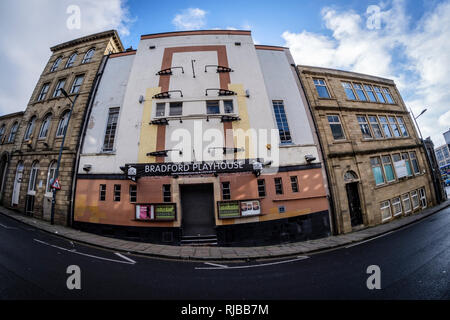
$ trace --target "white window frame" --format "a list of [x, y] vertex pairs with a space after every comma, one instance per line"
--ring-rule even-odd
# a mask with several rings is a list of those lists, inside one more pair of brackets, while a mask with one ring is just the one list
[[27, 194], [31, 195], [35, 195], [36, 191], [36, 184], [39, 174], [39, 170], [40, 168], [39, 163], [38, 161], [34, 161], [32, 165], [30, 173], [30, 177], [28, 185], [28, 190]]
[[[392, 213], [390, 201], [391, 200], [387, 200], [380, 203], [380, 209], [382, 222], [384, 222], [390, 220], [392, 217]], [[383, 210], [385, 209], [389, 209], [389, 217], [383, 218]]]
[[[418, 191], [417, 190], [413, 190], [410, 195], [411, 197], [412, 209], [414, 210], [420, 207], [420, 202], [418, 194]], [[417, 200], [417, 204], [418, 205], [414, 206], [414, 198], [418, 199]]]
[[[423, 209], [427, 208], [427, 202], [425, 188], [423, 187], [418, 189], [419, 195], [419, 202], [422, 206], [422, 210]], [[424, 201], [424, 202], [421, 201], [425, 200]]]
[[48, 168], [47, 177], [46, 189], [46, 193], [47, 195], [51, 195], [52, 194], [52, 190], [51, 185], [55, 177], [56, 171], [57, 162], [54, 159], [50, 164]]
[[[49, 128], [50, 130], [51, 116], [52, 116], [51, 114], [47, 114], [44, 118], [39, 132], [38, 139], [44, 139], [48, 136]], [[45, 130], [45, 135], [44, 133]]]
[[[396, 197], [391, 200], [392, 206], [393, 215], [394, 217], [402, 214], [403, 213], [401, 199], [400, 197]], [[396, 210], [396, 207], [399, 208], [399, 211]]]
[[[401, 197], [404, 212], [405, 216], [406, 214], [411, 212], [412, 210], [412, 204], [411, 199], [409, 193], [405, 193], [407, 194], [403, 194]], [[409, 204], [409, 210], [406, 210], [405, 202], [408, 202]]]

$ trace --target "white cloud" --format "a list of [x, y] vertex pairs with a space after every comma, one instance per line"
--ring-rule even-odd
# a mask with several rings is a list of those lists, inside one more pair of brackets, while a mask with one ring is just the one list
[[[54, 45], [82, 36], [111, 29], [117, 29], [120, 35], [125, 36], [129, 34], [129, 24], [133, 21], [129, 18], [129, 14], [124, 0], [62, 0], [58, 1], [48, 0], [31, 1], [27, 0], [1, 0], [0, 5], [0, 12], [2, 12], [2, 19], [0, 19], [0, 28], [2, 32], [0, 39], [0, 66], [3, 76], [0, 80], [0, 115], [25, 110], [27, 104], [34, 88], [44, 67], [51, 55], [49, 48]], [[68, 30], [66, 22], [70, 15], [66, 11], [71, 4], [80, 7], [81, 17], [80, 29]]]
[[196, 30], [204, 28], [206, 24], [206, 11], [198, 8], [189, 8], [182, 11], [182, 13], [176, 15], [172, 21], [177, 30]]
[[[322, 15], [325, 27], [332, 32], [330, 36], [302, 31], [298, 33], [286, 31], [282, 34], [286, 46], [290, 47], [296, 63], [301, 64], [327, 67], [354, 71], [393, 79], [402, 93], [406, 104], [416, 114], [426, 107], [427, 111], [418, 121], [424, 137], [430, 136], [437, 145], [443, 143], [442, 133], [450, 127], [450, 111], [450, 76], [450, 41], [450, 1], [443, 2], [422, 17], [415, 28], [405, 12], [404, 0], [394, 0], [389, 3], [378, 3], [380, 11], [373, 16], [374, 12], [369, 10], [365, 14], [352, 11], [340, 11], [330, 8], [323, 8]], [[373, 17], [378, 18], [380, 28], [368, 28]]]

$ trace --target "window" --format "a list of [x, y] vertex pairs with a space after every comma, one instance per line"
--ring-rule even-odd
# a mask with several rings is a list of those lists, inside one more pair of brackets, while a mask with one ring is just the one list
[[52, 161], [49, 166], [48, 171], [47, 177], [46, 192], [48, 193], [52, 192], [52, 184], [55, 177], [56, 172], [57, 162], [56, 161]]
[[372, 157], [374, 158], [370, 158], [371, 165], [375, 180], [376, 185], [380, 185], [385, 183], [385, 182], [381, 166], [381, 162], [379, 157]]
[[53, 64], [51, 68], [50, 72], [52, 72], [56, 71], [60, 64], [62, 60], [62, 57], [58, 57]]
[[24, 137], [24, 140], [30, 140], [33, 132], [36, 119], [36, 116], [33, 116], [28, 124]]
[[95, 52], [95, 49], [93, 48], [89, 50], [85, 55], [82, 61], [82, 64], [87, 63], [91, 61], [93, 56]]
[[170, 106], [169, 115], [172, 116], [181, 116], [182, 114], [182, 102], [172, 102], [171, 104], [170, 102]]
[[61, 89], [64, 88], [65, 83], [66, 79], [62, 79], [60, 80], [59, 80], [56, 87], [54, 92], [53, 97], [59, 97], [61, 94]]
[[392, 216], [390, 204], [390, 202], [388, 199], [387, 201], [383, 201], [380, 206], [382, 222], [383, 222], [390, 219]]
[[44, 119], [42, 123], [38, 138], [46, 138], [48, 133], [49, 128], [51, 119], [51, 114], [48, 114]]
[[327, 116], [333, 136], [334, 140], [341, 140], [345, 139], [345, 137], [340, 120], [339, 116], [337, 115], [329, 115]]
[[298, 186], [298, 181], [297, 176], [291, 176], [290, 178], [291, 182], [292, 192], [296, 193], [297, 192], [299, 191]]
[[342, 82], [342, 85], [344, 89], [348, 99], [352, 100], [356, 100], [356, 97], [354, 91], [353, 91], [351, 83], [346, 82]]
[[399, 125], [400, 131], [403, 137], [407, 137], [409, 136], [408, 134], [408, 130], [407, 132], [406, 126], [404, 122], [403, 117], [397, 117], [397, 121]]
[[169, 184], [164, 184], [163, 187], [163, 201], [166, 202], [170, 202], [172, 201], [171, 192], [171, 185]]
[[411, 197], [412, 201], [413, 209], [415, 209], [419, 207], [419, 200], [417, 190], [413, 190], [412, 192], [411, 190]]
[[420, 188], [419, 190], [420, 200], [422, 208], [423, 209], [427, 207], [427, 202], [426, 197], [425, 190], [424, 188]]
[[129, 187], [129, 192], [130, 202], [132, 203], [136, 203], [137, 201], [137, 185], [131, 184]]
[[231, 198], [230, 186], [230, 182], [222, 182], [222, 200], [230, 200]]
[[166, 104], [164, 103], [157, 103], [156, 106], [156, 115], [157, 117], [161, 117], [165, 116], [165, 108]]
[[358, 84], [353, 84], [353, 86], [355, 90], [359, 100], [363, 101], [367, 101], [367, 99], [364, 92], [362, 85]]
[[386, 156], [382, 156], [382, 158], [383, 166], [387, 182], [390, 182], [395, 180], [395, 179], [391, 158], [389, 155], [384, 155]]
[[369, 99], [369, 101], [373, 102], [377, 102], [377, 100], [373, 90], [372, 86], [368, 85], [364, 85], [364, 88]]
[[38, 161], [34, 161], [32, 165], [30, 174], [30, 178], [28, 187], [28, 191], [36, 191], [36, 184], [37, 178], [39, 175], [39, 163]]
[[372, 135], [368, 124], [367, 119], [365, 116], [357, 116], [357, 119], [364, 139], [372, 139]]
[[101, 201], [105, 201], [106, 199], [106, 184], [100, 184], [99, 189], [99, 200]]
[[374, 86], [374, 89], [379, 102], [385, 103], [386, 102], [383, 96], [380, 88], [376, 86]]
[[394, 101], [391, 94], [390, 93], [389, 89], [387, 88], [382, 88], [382, 90], [388, 102], [388, 103], [393, 104], [394, 104]]
[[409, 158], [408, 153], [402, 153], [401, 156], [402, 160], [405, 160], [407, 169], [407, 172], [408, 176], [412, 176], [412, 173], [411, 166]]
[[415, 174], [419, 174], [420, 173], [420, 169], [416, 155], [416, 152], [412, 151], [413, 152], [409, 152], [410, 159], [412, 164], [413, 170]]
[[401, 134], [399, 129], [397, 125], [396, 118], [392, 116], [387, 118], [389, 119], [389, 122], [395, 137], [401, 137]]
[[59, 121], [57, 129], [56, 136], [59, 137], [63, 136], [67, 128], [69, 119], [69, 111], [65, 111]]
[[18, 122], [15, 122], [11, 128], [8, 140], [8, 143], [10, 143], [14, 142], [15, 138], [18, 128]]
[[47, 94], [49, 89], [50, 83], [45, 83], [42, 87], [38, 97], [37, 101], [40, 101], [44, 100]]
[[77, 53], [73, 53], [68, 60], [66, 64], [65, 68], [68, 68], [73, 66], [77, 56]]
[[383, 136], [378, 120], [376, 116], [369, 116], [369, 120], [374, 136], [376, 139], [383, 138]]
[[283, 194], [282, 179], [283, 178], [274, 178], [275, 186], [275, 188], [276, 194]]
[[78, 75], [80, 76], [76, 76], [73, 83], [70, 93], [79, 93], [80, 89], [81, 86], [84, 78], [84, 75]]
[[2, 143], [2, 139], [4, 135], [5, 131], [5, 124], [1, 127], [0, 128], [0, 143]]
[[121, 185], [119, 184], [115, 184], [114, 187], [114, 201], [120, 201], [121, 195]]
[[273, 101], [273, 106], [276, 120], [278, 129], [279, 130], [280, 140], [281, 144], [290, 143], [292, 142], [292, 138], [291, 138], [289, 126], [287, 120], [284, 106], [283, 101]]
[[402, 194], [402, 199], [403, 207], [405, 214], [411, 211], [411, 201], [408, 193], [403, 195]]
[[319, 97], [324, 98], [330, 98], [329, 92], [328, 91], [324, 80], [322, 79], [314, 79], [314, 83], [319, 96]]
[[115, 136], [117, 125], [119, 113], [119, 108], [110, 108], [107, 123], [105, 134], [103, 147], [103, 151], [112, 151], [114, 146]]
[[385, 116], [380, 116], [379, 118], [384, 134], [386, 138], [391, 138], [392, 136], [392, 134], [390, 130], [389, 125]]
[[224, 100], [224, 112], [228, 114], [230, 113], [234, 113], [233, 101], [231, 100]]
[[400, 197], [397, 197], [392, 199], [392, 203], [393, 215], [396, 216], [401, 214], [402, 212], [402, 208], [401, 204]]
[[206, 104], [207, 110], [207, 114], [220, 114], [220, 112], [219, 101], [207, 101]]
[[258, 193], [259, 197], [264, 197], [266, 196], [266, 192], [265, 181], [264, 179], [258, 179], [257, 182], [258, 189]]

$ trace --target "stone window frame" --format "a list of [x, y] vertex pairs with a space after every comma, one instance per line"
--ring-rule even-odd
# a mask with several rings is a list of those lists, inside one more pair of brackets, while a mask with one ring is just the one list
[[[327, 121], [330, 128], [331, 134], [332, 138], [333, 136], [333, 141], [340, 142], [345, 141], [347, 140], [346, 135], [344, 128], [344, 126], [342, 122], [340, 114], [334, 113], [329, 113], [331, 114], [326, 114]], [[336, 139], [333, 133], [332, 126], [331, 128], [332, 123], [334, 125], [339, 125], [341, 128], [342, 133], [343, 137], [338, 139]], [[338, 121], [339, 122], [334, 122], [330, 123], [330, 121], [329, 117], [337, 117]]]
[[78, 54], [79, 53], [75, 52], [71, 54], [65, 65], [65, 69], [72, 67], [73, 67], [78, 56]]
[[[47, 138], [50, 131], [51, 125], [52, 116], [53, 116], [51, 112], [47, 112], [43, 118], [39, 132], [38, 137], [39, 140], [43, 140]], [[44, 128], [46, 130], [45, 133], [45, 135], [43, 135], [42, 136]], [[43, 127], [46, 126], [46, 128]]]
[[[390, 200], [386, 200], [381, 202], [380, 203], [381, 222], [385, 222], [392, 219], [392, 212]], [[385, 210], [388, 209], [389, 211], [389, 217], [383, 217], [383, 210]]]
[[13, 143], [15, 140], [19, 126], [19, 122], [17, 121], [15, 121], [11, 127], [8, 137], [7, 143]]
[[45, 82], [42, 86], [36, 101], [38, 102], [43, 101], [44, 101], [47, 96], [48, 93], [50, 88], [51, 82]]
[[54, 62], [52, 65], [52, 67], [50, 69], [50, 73], [57, 71], [58, 67], [59, 69], [59, 65], [60, 65], [63, 58], [63, 56], [59, 56]]
[[[85, 54], [81, 63], [81, 64], [85, 64], [91, 62], [96, 50], [96, 49], [97, 48], [93, 47], [89, 49]], [[90, 54], [89, 56], [87, 55]]]
[[[315, 87], [316, 91], [317, 94], [319, 99], [331, 99], [331, 94], [326, 81], [325, 78], [311, 78], [313, 79], [313, 83]], [[319, 92], [318, 88], [317, 88], [318, 86], [321, 87], [325, 88], [325, 92], [326, 91], [328, 96], [326, 97], [322, 97]], [[321, 83], [322, 82], [324, 83]]]

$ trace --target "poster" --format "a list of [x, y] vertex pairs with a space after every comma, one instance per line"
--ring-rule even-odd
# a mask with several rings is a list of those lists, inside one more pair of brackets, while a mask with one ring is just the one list
[[219, 218], [223, 219], [226, 218], [236, 218], [240, 217], [240, 206], [239, 201], [228, 201], [224, 202], [218, 202], [218, 210]]
[[176, 219], [176, 204], [156, 204], [151, 207], [154, 207], [154, 211], [155, 215], [154, 216], [156, 220], [169, 220], [171, 221]]
[[406, 165], [406, 161], [405, 160], [402, 160], [394, 162], [394, 166], [397, 177], [398, 178], [406, 177], [408, 174]]
[[136, 205], [136, 219], [139, 220], [153, 220], [154, 218], [154, 209], [153, 205]]
[[254, 200], [250, 201], [241, 201], [241, 214], [242, 216], [246, 216], [259, 215], [261, 212], [260, 208], [260, 204], [259, 200]]

